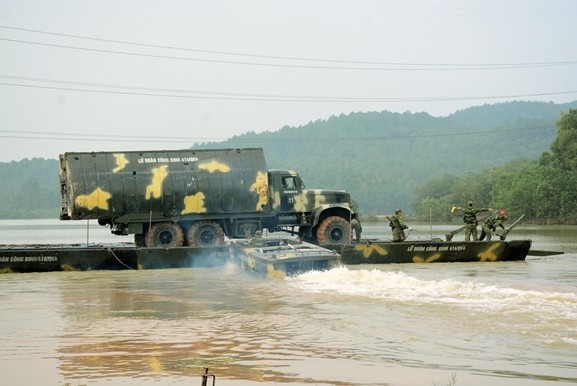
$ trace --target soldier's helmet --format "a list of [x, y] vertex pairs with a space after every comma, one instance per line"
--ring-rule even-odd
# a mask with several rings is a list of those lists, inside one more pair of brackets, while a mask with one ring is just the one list
[[259, 237], [262, 236], [262, 232], [261, 230], [257, 230], [255, 233], [255, 236]]
[[402, 210], [403, 209], [399, 209], [395, 211], [395, 215], [399, 215], [399, 214], [403, 213]]
[[473, 206], [473, 202], [472, 201], [468, 201], [468, 206]]

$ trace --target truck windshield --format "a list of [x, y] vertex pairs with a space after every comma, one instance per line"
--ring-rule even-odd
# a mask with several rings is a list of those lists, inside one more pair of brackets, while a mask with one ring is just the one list
[[289, 177], [283, 177], [282, 180], [282, 187], [285, 188], [291, 189], [292, 188], [296, 188], [296, 184], [295, 177], [291, 176], [287, 176]]

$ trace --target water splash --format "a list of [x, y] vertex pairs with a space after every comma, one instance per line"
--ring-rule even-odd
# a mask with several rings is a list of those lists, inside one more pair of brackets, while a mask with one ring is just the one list
[[403, 272], [382, 271], [377, 269], [369, 270], [350, 270], [345, 267], [320, 272], [316, 271], [308, 272], [295, 277], [286, 279], [290, 286], [307, 292], [337, 294], [343, 296], [354, 296], [406, 303], [415, 305], [424, 304], [443, 304], [480, 310], [503, 311], [511, 312], [518, 311], [528, 311], [554, 314], [558, 317], [577, 319], [577, 294], [572, 293], [531, 290], [520, 289], [486, 284], [475, 280], [461, 281], [453, 279], [426, 280], [411, 276]]

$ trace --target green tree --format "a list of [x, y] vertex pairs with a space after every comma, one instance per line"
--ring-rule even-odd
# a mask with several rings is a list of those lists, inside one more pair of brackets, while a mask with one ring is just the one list
[[577, 224], [577, 113], [577, 109], [570, 109], [568, 113], [563, 113], [561, 117], [556, 123], [558, 133], [550, 148], [550, 152], [543, 154], [540, 160], [544, 181], [538, 190], [540, 198], [550, 203], [543, 209], [543, 217], [555, 218], [558, 222]]
[[511, 216], [525, 215], [527, 219], [542, 222], [577, 224], [577, 142], [577, 109], [571, 109], [568, 113], [564, 113], [557, 122], [558, 134], [550, 146], [550, 151], [542, 153], [538, 162], [527, 159], [519, 159], [485, 170], [480, 173], [469, 173], [458, 178], [447, 175], [440, 178], [428, 181], [419, 188], [415, 189], [415, 198], [413, 205], [420, 217], [425, 217], [428, 206], [446, 207], [448, 201], [460, 206], [470, 199], [478, 206], [508, 209]]

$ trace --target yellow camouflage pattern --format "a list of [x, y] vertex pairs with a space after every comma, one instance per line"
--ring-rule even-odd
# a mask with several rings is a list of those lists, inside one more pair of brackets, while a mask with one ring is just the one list
[[113, 154], [117, 166], [111, 172], [116, 173], [124, 169], [129, 162], [126, 158], [124, 154]]
[[76, 197], [75, 202], [75, 206], [86, 208], [90, 210], [97, 208], [104, 210], [109, 210], [108, 200], [111, 198], [111, 194], [105, 191], [100, 188], [97, 188], [91, 193], [87, 195], [80, 195]]
[[481, 262], [490, 261], [496, 261], [498, 257], [498, 253], [497, 249], [502, 245], [500, 244], [494, 244], [491, 246], [486, 250], [480, 253], [479, 256]]
[[368, 258], [374, 253], [385, 256], [388, 254], [387, 250], [379, 245], [371, 243], [372, 244], [358, 244], [354, 246], [354, 250], [361, 252], [364, 257]]
[[168, 173], [167, 168], [168, 170], [168, 165], [162, 165], [158, 167], [151, 170], [153, 174], [151, 184], [148, 185], [146, 189], [146, 193], [145, 197], [147, 200], [151, 198], [160, 198], [162, 194], [162, 184], [165, 178], [167, 177]]
[[413, 258], [413, 262], [416, 263], [431, 263], [436, 261], [442, 257], [443, 256], [439, 253], [436, 253], [431, 256], [424, 258], [420, 256], [414, 256]]
[[226, 173], [230, 172], [230, 168], [227, 164], [220, 163], [215, 160], [212, 161], [207, 163], [199, 163], [198, 165], [198, 169], [201, 170], [205, 170], [211, 173], [218, 171], [222, 173]]
[[183, 214], [198, 213], [206, 213], [207, 209], [205, 208], [204, 203], [205, 195], [201, 191], [196, 194], [191, 195], [184, 197], [184, 208], [181, 213]]
[[256, 210], [261, 210], [262, 207], [268, 203], [268, 180], [266, 172], [258, 172], [254, 183], [250, 187], [250, 191], [255, 192], [258, 196], [258, 201], [256, 206]]

